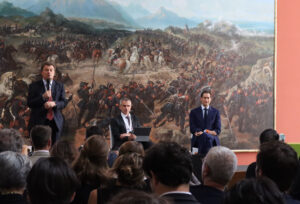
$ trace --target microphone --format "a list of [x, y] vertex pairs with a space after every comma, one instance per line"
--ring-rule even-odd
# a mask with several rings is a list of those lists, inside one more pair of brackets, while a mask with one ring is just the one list
[[47, 79], [47, 91], [49, 91], [50, 87], [50, 81], [51, 80]]

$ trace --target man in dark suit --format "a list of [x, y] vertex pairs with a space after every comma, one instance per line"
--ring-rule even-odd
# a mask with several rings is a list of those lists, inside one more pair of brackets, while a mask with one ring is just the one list
[[111, 128], [111, 132], [113, 137], [113, 150], [117, 150], [121, 145], [122, 144], [127, 141], [132, 141], [136, 139], [136, 135], [134, 133], [133, 135], [134, 128], [140, 127], [140, 124], [138, 118], [134, 115], [130, 113], [132, 105], [131, 100], [127, 98], [120, 99], [120, 103], [119, 107], [121, 111], [121, 114], [111, 120], [111, 125], [110, 123]]
[[67, 104], [67, 100], [65, 98], [65, 92], [63, 84], [59, 82], [53, 80], [55, 73], [55, 67], [53, 64], [46, 62], [41, 66], [41, 70], [42, 80], [37, 81], [30, 84], [28, 94], [27, 103], [31, 110], [30, 118], [28, 128], [30, 133], [31, 128], [37, 125], [47, 125], [51, 127], [52, 131], [52, 144], [54, 144], [56, 140], [58, 140], [62, 131], [63, 125], [63, 117], [61, 111]]
[[191, 157], [189, 151], [185, 148], [174, 142], [159, 142], [161, 143], [154, 144], [146, 153], [143, 164], [143, 168], [148, 177], [149, 176], [151, 185], [153, 192], [164, 198], [171, 200], [171, 203], [178, 204], [194, 204], [199, 203], [195, 198], [189, 191], [189, 183], [191, 179], [192, 175], [192, 162]]
[[221, 204], [223, 199], [224, 194], [224, 190], [226, 186], [231, 179], [235, 172], [237, 168], [237, 158], [233, 151], [226, 147], [218, 146], [210, 149], [204, 159], [202, 166], [202, 185], [190, 186], [190, 192], [194, 195], [197, 200], [203, 204]]
[[192, 110], [190, 113], [190, 132], [193, 134], [191, 142], [191, 147], [198, 147], [198, 154], [205, 156], [211, 147], [220, 145], [218, 136], [221, 131], [221, 123], [220, 114], [218, 110], [210, 106], [211, 98], [211, 93], [208, 89], [201, 92], [201, 106]]

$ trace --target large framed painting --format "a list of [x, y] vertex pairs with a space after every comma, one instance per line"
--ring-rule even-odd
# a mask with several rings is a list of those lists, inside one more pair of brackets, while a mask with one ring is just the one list
[[171, 140], [188, 145], [190, 141], [189, 118], [189, 111], [200, 105], [200, 95], [202, 90], [211, 89], [213, 98], [212, 105], [220, 111], [223, 130], [219, 136], [222, 145], [235, 149], [257, 149], [259, 133], [266, 128], [274, 128], [274, 94], [275, 0], [269, 0], [212, 0], [208, 1], [190, 0], [126, 0], [0, 0], [0, 128], [15, 128], [21, 131], [25, 138], [28, 138], [27, 124], [30, 111], [26, 105], [28, 85], [39, 78], [41, 64], [46, 61], [55, 63], [57, 68], [56, 79], [64, 83], [69, 103], [63, 112], [65, 121], [64, 135], [72, 137], [83, 128], [94, 125], [100, 127], [104, 134], [109, 134], [108, 125], [111, 118], [119, 114], [119, 100], [123, 97], [131, 98], [133, 110], [144, 127], [152, 127], [151, 134], [152, 141]]

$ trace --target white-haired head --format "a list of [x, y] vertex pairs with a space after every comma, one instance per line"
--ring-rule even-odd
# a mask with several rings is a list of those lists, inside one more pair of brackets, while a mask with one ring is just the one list
[[[204, 182], [205, 182], [205, 177], [207, 177], [212, 181], [221, 185], [225, 186], [231, 179], [233, 175], [237, 168], [237, 158], [233, 151], [226, 147], [221, 146], [212, 147], [205, 157], [203, 163], [202, 174]], [[204, 174], [203, 171], [207, 171]]]

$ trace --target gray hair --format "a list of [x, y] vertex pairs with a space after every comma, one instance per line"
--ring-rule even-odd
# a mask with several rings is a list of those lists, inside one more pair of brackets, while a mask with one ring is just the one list
[[237, 158], [233, 151], [226, 147], [220, 146], [215, 147], [211, 148], [204, 159], [204, 161], [203, 165], [207, 165], [209, 169], [208, 177], [215, 182], [224, 186], [229, 182], [237, 168]]
[[23, 139], [19, 131], [13, 129], [9, 129], [5, 128], [5, 129], [0, 130], [0, 152], [9, 151], [17, 152], [21, 153], [22, 151], [22, 147], [24, 143]]
[[126, 98], [121, 98], [120, 101], [120, 105], [121, 105], [123, 101], [130, 101], [131, 103], [131, 100], [130, 99], [125, 97]]
[[14, 152], [10, 151], [7, 151], [0, 153], [0, 164], [1, 168], [0, 175], [0, 190], [21, 189], [25, 187], [26, 185], [26, 178], [31, 168], [31, 163], [28, 157], [19, 153]]

